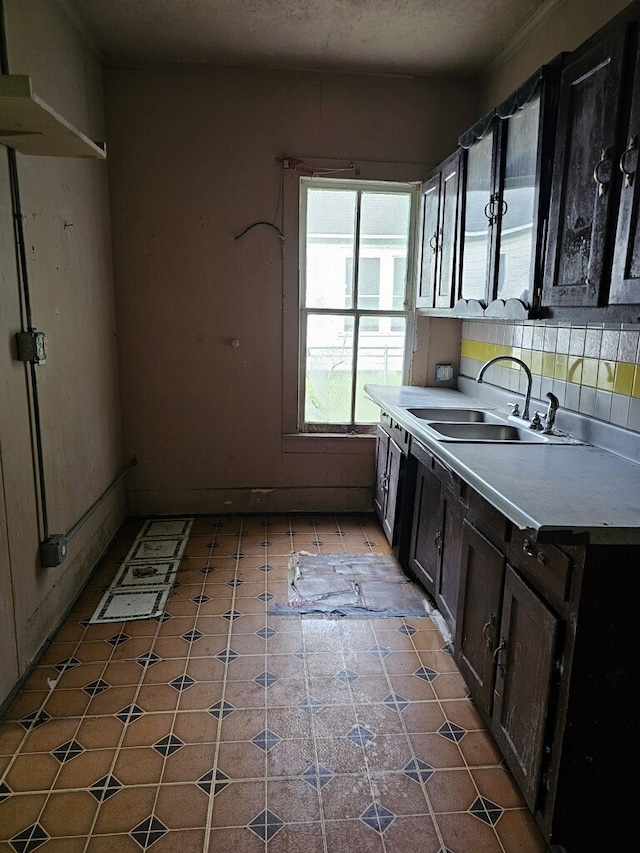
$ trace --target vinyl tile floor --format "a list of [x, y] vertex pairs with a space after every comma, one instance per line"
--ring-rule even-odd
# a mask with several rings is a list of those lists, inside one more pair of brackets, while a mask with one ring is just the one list
[[126, 522], [49, 648], [0, 723], [0, 853], [135, 853], [149, 849], [157, 853], [405, 853], [542, 853], [547, 849], [472, 701], [440, 633], [430, 618], [270, 616], [270, 602], [287, 601], [287, 557], [291, 551], [389, 553], [378, 523], [370, 516], [271, 516], [195, 517], [174, 588], [161, 618], [89, 626], [88, 621], [142, 526], [142, 520]]

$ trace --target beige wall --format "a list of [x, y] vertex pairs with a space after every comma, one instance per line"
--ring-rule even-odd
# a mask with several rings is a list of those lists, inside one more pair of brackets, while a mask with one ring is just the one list
[[[47, 334], [48, 362], [36, 368], [43, 434], [45, 482], [51, 535], [68, 531], [111, 482], [123, 465], [106, 162], [30, 156], [16, 155], [34, 326]], [[0, 509], [0, 705], [65, 613], [124, 517], [124, 488], [117, 489], [70, 541], [67, 559], [57, 568], [40, 568], [38, 556], [43, 529], [36, 491], [36, 464], [33, 446], [29, 370], [15, 358], [14, 336], [23, 327], [24, 317], [16, 266], [7, 149], [0, 145], [0, 236], [2, 305], [0, 328], [4, 344], [0, 349], [2, 404], [0, 411], [0, 455], [3, 499]], [[45, 0], [9, 0], [5, 3], [9, 72], [31, 75], [34, 92], [91, 138], [103, 139], [100, 60], [83, 43], [59, 4]]]
[[[127, 453], [136, 454], [139, 464], [130, 481], [129, 506], [133, 513], [274, 509], [358, 510], [370, 508], [374, 443], [369, 439], [307, 439], [283, 442], [283, 392], [295, 368], [295, 344], [282, 304], [295, 302], [295, 281], [282, 284], [280, 241], [270, 228], [255, 228], [238, 242], [233, 238], [259, 219], [282, 224], [281, 172], [276, 156], [354, 160], [417, 180], [455, 146], [458, 134], [472, 121], [476, 100], [472, 83], [452, 80], [426, 81], [196, 67], [165, 70], [107, 70], [106, 93], [125, 441]], [[295, 231], [288, 230], [285, 252], [296, 246]]]

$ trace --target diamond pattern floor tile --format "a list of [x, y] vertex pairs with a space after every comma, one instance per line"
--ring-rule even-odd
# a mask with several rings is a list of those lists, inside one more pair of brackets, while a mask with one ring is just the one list
[[156, 816], [151, 816], [143, 821], [130, 831], [131, 836], [144, 851], [150, 847], [167, 833], [168, 829]]
[[49, 836], [41, 826], [37, 823], [28, 827], [11, 838], [9, 843], [16, 853], [30, 853], [38, 848], [49, 840]]
[[249, 828], [260, 838], [268, 842], [283, 828], [284, 822], [276, 815], [269, 810], [265, 810], [259, 815], [249, 824]]
[[[454, 837], [468, 839], [466, 848], [515, 853], [515, 850], [545, 850], [532, 820], [522, 822], [521, 836], [512, 852], [502, 838], [515, 803], [523, 802], [504, 773], [504, 788], [491, 788], [490, 799], [449, 785], [454, 776], [472, 779], [466, 764], [478, 760], [478, 737], [487, 745], [482, 750], [482, 768], [500, 767], [500, 757], [487, 732], [468, 717], [452, 714], [451, 699], [468, 695], [449, 648], [429, 619], [329, 618], [271, 614], [270, 602], [286, 597], [287, 554], [310, 547], [343, 551], [358, 547], [361, 554], [386, 546], [377, 522], [366, 516], [216, 516], [195, 519], [187, 560], [179, 563], [180, 581], [166, 607], [152, 618], [90, 625], [98, 589], [109, 584], [130, 551], [136, 531], [132, 523], [80, 600], [47, 664], [39, 666], [64, 677], [64, 687], [18, 696], [11, 717], [0, 723], [0, 745], [6, 733], [18, 754], [0, 757], [0, 826], [8, 809], [23, 818], [0, 841], [9, 853], [62, 850], [58, 839], [49, 839], [47, 785], [57, 784], [54, 797], [60, 813], [97, 814], [97, 838], [77, 837], [71, 850], [115, 849], [209, 853], [219, 844], [238, 851], [297, 850], [307, 853], [344, 849], [383, 852], [419, 848], [427, 836], [432, 849], [440, 853], [463, 853], [451, 842]], [[145, 541], [163, 548], [191, 519], [157, 519], [137, 524], [146, 532]], [[139, 551], [138, 570], [150, 563], [147, 547]]]

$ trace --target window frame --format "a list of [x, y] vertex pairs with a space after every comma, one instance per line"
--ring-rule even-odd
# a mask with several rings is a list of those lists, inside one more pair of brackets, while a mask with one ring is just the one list
[[[417, 256], [416, 251], [420, 216], [419, 209], [421, 183], [415, 180], [409, 181], [351, 178], [301, 177], [299, 181], [298, 262], [299, 271], [298, 288], [297, 412], [296, 417], [296, 432], [300, 435], [372, 435], [375, 431], [375, 423], [356, 423], [358, 366], [360, 323], [361, 318], [369, 317], [384, 319], [402, 318], [405, 323], [402, 363], [402, 384], [408, 384], [414, 347]], [[356, 192], [356, 229], [354, 240], [352, 265], [357, 266], [360, 246], [360, 210], [363, 193], [399, 194], [408, 196], [410, 201], [409, 224], [407, 239], [406, 282], [402, 309], [364, 309], [358, 307], [358, 287], [357, 274], [354, 278], [351, 308], [319, 308], [305, 306], [307, 246], [306, 242], [307, 194], [310, 189], [343, 189]], [[348, 316], [353, 318], [352, 362], [350, 371], [352, 392], [350, 419], [349, 423], [306, 421], [304, 416], [306, 393], [307, 332], [308, 318], [312, 316]]]

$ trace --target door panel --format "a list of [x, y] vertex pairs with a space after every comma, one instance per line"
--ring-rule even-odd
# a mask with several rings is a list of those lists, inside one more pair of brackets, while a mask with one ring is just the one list
[[509, 759], [509, 764], [530, 808], [535, 809], [543, 755], [548, 706], [554, 670], [558, 619], [513, 570], [507, 565], [500, 633], [500, 651], [496, 652], [497, 663], [492, 728], [497, 743]]
[[441, 508], [442, 550], [442, 555], [436, 590], [436, 604], [451, 631], [455, 631], [456, 617], [460, 583], [460, 562], [462, 547], [462, 537], [465, 508], [458, 497], [444, 489]]
[[416, 491], [409, 563], [410, 568], [431, 595], [435, 595], [435, 584], [439, 569], [440, 551], [437, 544], [440, 540], [440, 518], [441, 484], [432, 472], [422, 465], [419, 465], [416, 477]]
[[466, 519], [463, 526], [460, 589], [457, 617], [455, 648], [459, 667], [479, 708], [488, 716], [491, 712], [493, 693], [494, 652], [497, 640], [504, 573], [506, 561], [504, 555], [473, 527]]
[[458, 152], [445, 163], [441, 174], [440, 207], [438, 248], [439, 257], [435, 303], [436, 307], [448, 308], [452, 307], [457, 297], [458, 247], [458, 198], [460, 163], [460, 154]]
[[376, 431], [376, 460], [374, 494], [374, 508], [377, 515], [382, 523], [384, 517], [386, 490], [385, 486], [386, 482], [388, 448], [389, 446], [389, 435], [378, 425]]
[[439, 172], [430, 179], [424, 183], [422, 191], [422, 262], [416, 302], [417, 307], [429, 308], [433, 307], [439, 256], [438, 250], [439, 242], [439, 212], [441, 176]]
[[617, 130], [621, 105], [620, 95], [627, 28], [621, 28], [566, 68], [563, 73], [561, 83], [557, 143], [554, 164], [554, 182], [552, 190], [548, 263], [545, 272], [544, 304], [560, 306], [595, 306], [606, 303], [606, 290], [603, 273], [607, 249], [607, 231], [612, 212], [615, 208], [619, 183], [617, 175]]
[[640, 305], [640, 229], [639, 225], [640, 189], [639, 151], [640, 147], [640, 49], [637, 55], [628, 132], [625, 140], [626, 146], [618, 162], [618, 167], [623, 174], [611, 282], [609, 304], [627, 304]]
[[389, 439], [387, 462], [387, 490], [382, 527], [389, 542], [392, 546], [394, 542], [395, 527], [400, 480], [402, 472], [402, 466], [403, 454], [401, 448], [391, 439]]

